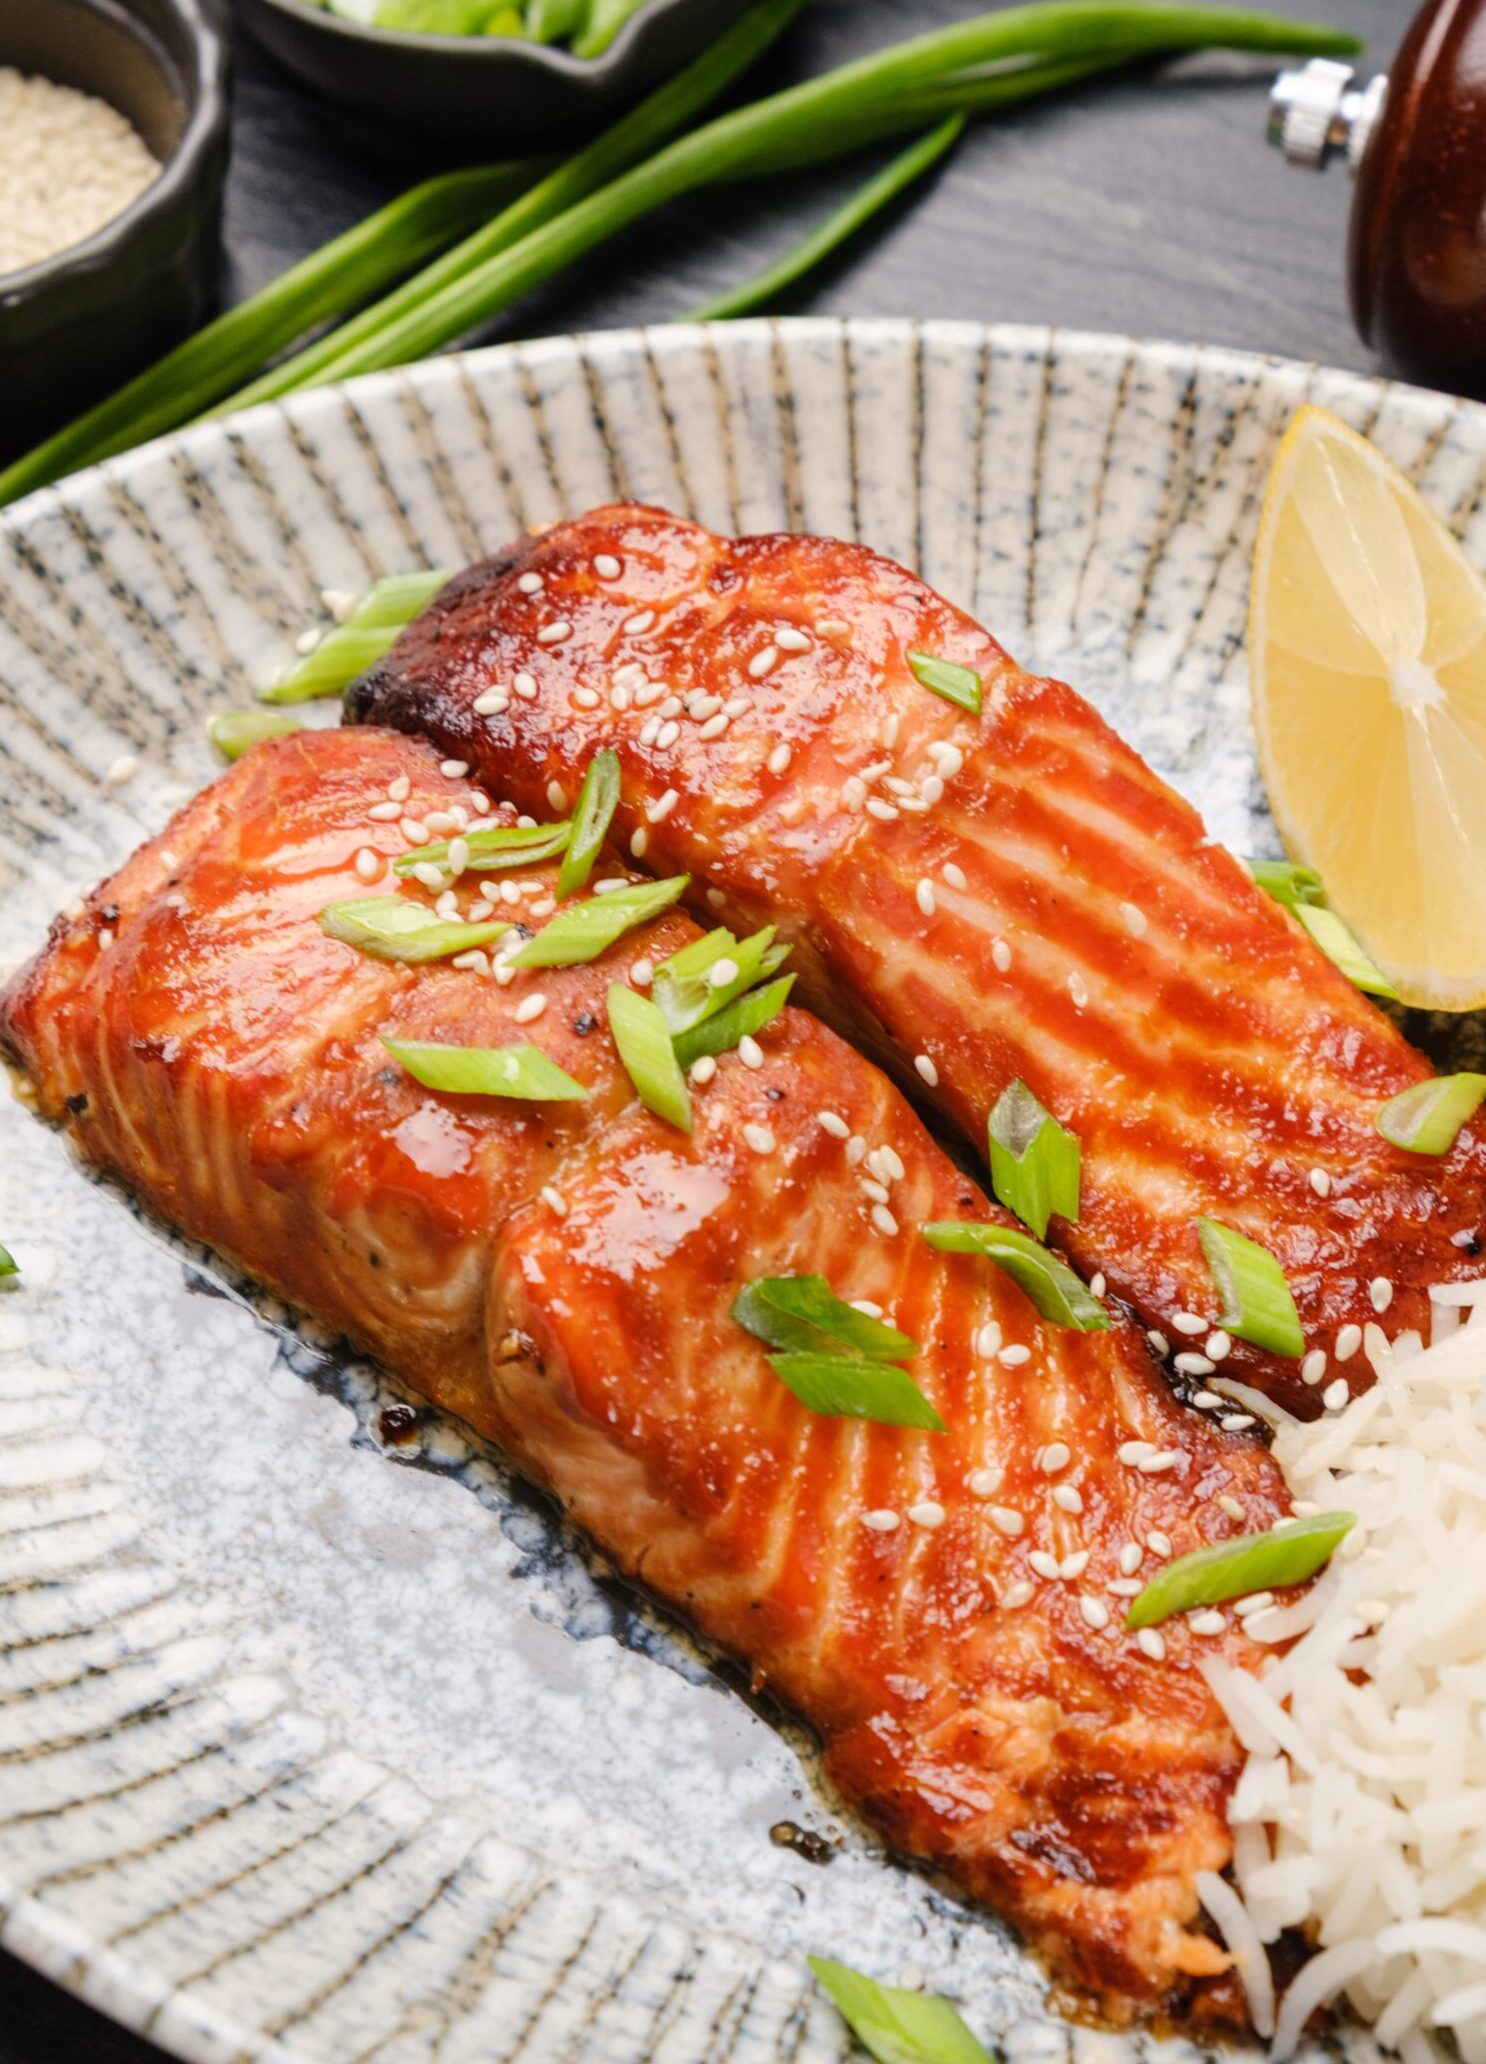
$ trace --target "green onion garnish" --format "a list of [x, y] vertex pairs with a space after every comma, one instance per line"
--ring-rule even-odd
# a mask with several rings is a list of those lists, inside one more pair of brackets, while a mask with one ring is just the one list
[[1303, 906], [1318, 906], [1324, 901], [1324, 889], [1321, 877], [1315, 870], [1292, 862], [1250, 859], [1245, 863], [1257, 886], [1285, 908], [1296, 912]]
[[989, 1125], [989, 1162], [994, 1195], [1042, 1240], [1050, 1217], [1054, 1212], [1076, 1223], [1079, 1215], [1081, 1154], [1078, 1139], [1054, 1119], [1024, 1082], [1017, 1078], [1003, 1092], [991, 1114]]
[[1076, 1274], [1062, 1261], [1029, 1236], [1008, 1228], [980, 1222], [929, 1222], [921, 1229], [926, 1242], [940, 1251], [979, 1254], [999, 1265], [1027, 1295], [1041, 1316], [1055, 1324], [1085, 1331], [1108, 1329], [1110, 1321], [1105, 1307], [1094, 1298]]
[[1442, 1154], [1449, 1151], [1465, 1123], [1474, 1115], [1486, 1094], [1486, 1074], [1464, 1072], [1420, 1082], [1385, 1102], [1375, 1116], [1375, 1126], [1380, 1135], [1394, 1145], [1419, 1154]]
[[19, 1266], [15, 1261], [8, 1249], [0, 1244], [0, 1279], [8, 1278], [19, 1273]]
[[1306, 903], [1294, 905], [1294, 913], [1323, 953], [1363, 992], [1389, 1000], [1397, 1000], [1397, 992], [1390, 980], [1372, 962], [1343, 920], [1333, 911]]
[[757, 982], [780, 966], [791, 949], [774, 945], [775, 927], [769, 926], [739, 942], [727, 928], [716, 928], [657, 966], [650, 991], [674, 1034], [685, 1033], [723, 1010]]
[[744, 1286], [733, 1303], [730, 1316], [773, 1349], [811, 1353], [831, 1352], [830, 1342], [839, 1342], [858, 1358], [895, 1362], [919, 1353], [917, 1341], [836, 1297], [823, 1276], [809, 1275], [758, 1279]]
[[617, 754], [607, 747], [595, 754], [586, 772], [572, 816], [571, 834], [558, 878], [557, 894], [564, 899], [585, 886], [608, 832], [620, 795], [620, 765]]
[[[520, 868], [543, 863], [566, 850], [572, 828], [567, 821], [537, 826], [503, 826], [464, 834], [467, 870], [478, 872]], [[450, 841], [440, 841], [398, 856], [393, 870], [403, 877], [412, 874], [421, 865], [447, 866]]]
[[1129, 1630], [1150, 1626], [1180, 1613], [1258, 1591], [1276, 1589], [1301, 1583], [1323, 1566], [1356, 1523], [1355, 1514], [1333, 1512], [1285, 1522], [1267, 1533], [1237, 1537], [1184, 1556], [1166, 1565], [1131, 1604], [1125, 1624]]
[[438, 919], [420, 902], [393, 896], [343, 902], [329, 906], [320, 913], [319, 926], [328, 936], [380, 958], [418, 965], [486, 945], [513, 929], [507, 919], [474, 924]]
[[615, 982], [608, 988], [608, 1014], [612, 1032], [623, 1064], [643, 1105], [687, 1134], [692, 1131], [693, 1119], [690, 1097], [682, 1071], [674, 1053], [667, 1022], [656, 1004], [624, 985]]
[[687, 1031], [673, 1036], [673, 1050], [680, 1066], [686, 1068], [703, 1055], [728, 1053], [746, 1036], [755, 1036], [769, 1024], [783, 1008], [796, 978], [790, 974], [737, 998], [724, 1009]]
[[314, 649], [273, 685], [261, 692], [260, 700], [274, 705], [338, 696], [362, 672], [388, 652], [409, 623], [422, 612], [449, 580], [446, 570], [394, 575], [376, 583], [346, 621], [328, 632]]
[[808, 1957], [810, 1968], [866, 2051], [881, 2064], [993, 2064], [992, 2058], [973, 2035], [956, 2009], [942, 1997], [882, 1984], [831, 1959]]
[[585, 1099], [590, 1093], [538, 1048], [528, 1043], [493, 1049], [383, 1038], [382, 1045], [422, 1086], [453, 1094], [468, 1094], [538, 1101], [573, 1101]]
[[627, 932], [647, 922], [675, 903], [688, 885], [690, 877], [684, 875], [662, 881], [637, 883], [572, 905], [557, 914], [508, 961], [514, 967], [569, 966], [591, 962]]
[[1195, 1221], [1204, 1256], [1223, 1302], [1219, 1325], [1231, 1334], [1283, 1356], [1300, 1357], [1304, 1352], [1304, 1341], [1294, 1300], [1281, 1265], [1267, 1249], [1236, 1231], [1204, 1216]]
[[812, 1412], [825, 1416], [852, 1418], [934, 1432], [946, 1431], [944, 1422], [910, 1377], [894, 1364], [856, 1356], [814, 1352], [780, 1352], [767, 1357], [770, 1366], [802, 1404]]
[[303, 728], [294, 717], [262, 709], [224, 711], [212, 718], [208, 726], [208, 737], [227, 760], [235, 762], [256, 744], [291, 734]]
[[982, 678], [976, 671], [925, 652], [910, 649], [907, 653], [908, 664], [916, 680], [933, 693], [973, 714], [979, 714], [982, 706]]

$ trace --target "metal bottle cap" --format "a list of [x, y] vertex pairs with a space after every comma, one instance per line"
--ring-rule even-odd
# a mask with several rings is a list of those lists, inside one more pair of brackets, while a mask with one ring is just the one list
[[1386, 76], [1376, 76], [1364, 87], [1358, 88], [1354, 68], [1334, 60], [1315, 58], [1302, 67], [1281, 74], [1270, 94], [1269, 139], [1283, 149], [1288, 162], [1322, 170], [1333, 152], [1345, 151], [1350, 170], [1356, 171], [1381, 111], [1387, 87]]

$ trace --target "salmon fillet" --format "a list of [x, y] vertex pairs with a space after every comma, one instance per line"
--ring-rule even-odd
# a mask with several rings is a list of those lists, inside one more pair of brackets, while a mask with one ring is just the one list
[[[504, 987], [487, 966], [390, 964], [328, 937], [316, 922], [324, 905], [381, 892], [429, 902], [431, 891], [363, 873], [406, 849], [388, 793], [409, 817], [490, 807], [420, 742], [367, 729], [308, 733], [254, 749], [97, 890], [0, 997], [0, 1032], [87, 1160], [501, 1445], [613, 1557], [819, 1731], [831, 1779], [897, 1844], [1016, 1922], [1058, 1977], [1119, 2021], [1151, 2009], [1239, 2012], [1226, 1957], [1201, 1929], [1192, 1878], [1229, 1857], [1225, 1804], [1243, 1757], [1196, 1667], [1213, 1654], [1252, 1668], [1259, 1653], [1230, 1615], [1215, 1638], [1176, 1620], [1144, 1645], [1123, 1630], [1124, 1596], [1171, 1552], [1274, 1524], [1289, 1505], [1267, 1450], [1177, 1405], [1129, 1323], [1086, 1334], [1047, 1325], [1004, 1273], [980, 1259], [937, 1253], [917, 1236], [921, 1220], [994, 1215], [883, 1074], [805, 1012], [787, 1008], [761, 1036], [762, 1064], [721, 1057], [686, 1136], [639, 1105], [606, 1026], [606, 985], [698, 936], [675, 910], [584, 966], [521, 971]], [[871, 1299], [921, 1345], [908, 1370], [948, 1424], [941, 1434], [810, 1413], [729, 1312], [744, 1281], [799, 1272], [823, 1274], [842, 1299]], [[587, 1101], [539, 1104], [432, 1093], [391, 1061], [383, 1036], [487, 1046], [534, 1042], [589, 1090]], [[892, 1234], [875, 1212], [843, 1133], [890, 1153]], [[554, 864], [513, 877], [529, 929], [550, 912]]]
[[[1479, 1273], [1486, 1128], [1473, 1122], [1446, 1157], [1417, 1157], [1384, 1142], [1372, 1122], [1380, 1103], [1430, 1073], [1426, 1063], [1204, 829], [1201, 819], [1068, 686], [1021, 671], [990, 635], [903, 568], [857, 545], [787, 534], [728, 541], [658, 510], [623, 504], [547, 530], [460, 576], [347, 696], [350, 716], [415, 729], [461, 755], [523, 808], [550, 816], [549, 784], [571, 796], [596, 748], [618, 752], [624, 783], [616, 830], [648, 870], [691, 872], [707, 908], [738, 929], [773, 920], [794, 943], [805, 999], [885, 1063], [984, 1153], [988, 1113], [1016, 1077], [1080, 1140], [1083, 1200], [1078, 1224], [1055, 1218], [1048, 1237], [1127, 1305], [1196, 1385], [1212, 1371], [1203, 1344], [1221, 1314], [1195, 1229], [1199, 1215], [1233, 1226], [1278, 1257], [1293, 1290], [1307, 1353], [1291, 1360], [1235, 1339], [1221, 1368], [1310, 1417], [1339, 1375], [1353, 1391], [1371, 1382], [1360, 1329], [1428, 1329], [1428, 1285]], [[984, 677], [979, 717], [921, 687], [906, 659], [913, 649], [961, 664]]]

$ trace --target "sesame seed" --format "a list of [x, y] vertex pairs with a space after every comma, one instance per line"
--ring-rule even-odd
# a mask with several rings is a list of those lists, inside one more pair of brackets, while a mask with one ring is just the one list
[[1148, 921], [1143, 911], [1132, 902], [1125, 901], [1120, 904], [1121, 914], [1128, 929], [1135, 938], [1144, 937], [1148, 929]]
[[1090, 1550], [1082, 1549], [1065, 1557], [1060, 1565], [1060, 1575], [1065, 1580], [1072, 1580], [1083, 1574], [1090, 1560]]
[[1071, 1458], [1071, 1453], [1067, 1445], [1061, 1442], [1054, 1442], [1045, 1447], [1040, 1455], [1038, 1465], [1041, 1471], [1046, 1474], [1054, 1474], [1066, 1467]]
[[1309, 1180], [1311, 1188], [1319, 1198], [1328, 1198], [1331, 1192], [1331, 1176], [1322, 1168], [1314, 1168], [1310, 1171]]
[[1205, 1376], [1213, 1373], [1216, 1365], [1205, 1355], [1193, 1352], [1180, 1352], [1174, 1358], [1173, 1366], [1179, 1373], [1196, 1376]]
[[387, 791], [388, 797], [397, 802], [404, 802], [410, 793], [411, 787], [411, 779], [409, 775], [403, 774], [396, 777], [388, 784]]
[[1463, 1229], [1451, 1235], [1451, 1244], [1461, 1249], [1473, 1247], [1477, 1241], [1475, 1233], [1467, 1229]]
[[1146, 1335], [1148, 1343], [1156, 1354], [1164, 1358], [1169, 1351], [1169, 1343], [1165, 1335], [1158, 1330], [1152, 1329]]
[[1222, 1494], [1215, 1501], [1223, 1513], [1238, 1524], [1246, 1520], [1245, 1510], [1238, 1500], [1230, 1494]]
[[881, 1181], [869, 1178], [861, 1181], [860, 1186], [862, 1193], [875, 1203], [886, 1205], [890, 1203], [890, 1191]]
[[997, 970], [1003, 973], [1010, 969], [1012, 958], [1011, 948], [1005, 940], [999, 937], [992, 941], [991, 955], [993, 963]]
[[931, 917], [935, 914], [936, 906], [934, 887], [928, 877], [921, 877], [916, 884], [915, 896], [920, 911], [927, 917]]
[[369, 820], [380, 822], [396, 821], [401, 815], [401, 806], [399, 802], [389, 800], [370, 805], [366, 813]]
[[1105, 1295], [1107, 1284], [1103, 1271], [1098, 1271], [1089, 1279], [1088, 1288], [1091, 1295], [1097, 1299], [1101, 1298]]
[[632, 694], [634, 705], [637, 709], [646, 709], [666, 695], [666, 683], [649, 681], [641, 672], [637, 681], [634, 677], [636, 669], [623, 669], [616, 679], [617, 684], [627, 687]]
[[1336, 1358], [1339, 1362], [1345, 1362], [1354, 1356], [1362, 1344], [1362, 1335], [1361, 1328], [1355, 1324], [1349, 1324], [1342, 1327], [1337, 1335], [1334, 1350]]
[[1386, 1311], [1391, 1304], [1394, 1293], [1394, 1286], [1390, 1279], [1381, 1276], [1373, 1279], [1369, 1286], [1369, 1296], [1375, 1310], [1380, 1314]]
[[1307, 1353], [1301, 1363], [1300, 1372], [1302, 1379], [1307, 1385], [1314, 1386], [1320, 1382], [1326, 1370], [1328, 1357], [1324, 1349], [1316, 1348]]
[[713, 1079], [717, 1072], [717, 1062], [714, 1055], [702, 1055], [692, 1066], [689, 1072], [691, 1081], [699, 1086], [704, 1086]]
[[440, 763], [440, 774], [449, 780], [461, 780], [469, 773], [469, 765], [466, 761], [455, 759], [446, 759]]
[[982, 1359], [993, 1359], [999, 1351], [1002, 1341], [1002, 1333], [1000, 1325], [994, 1321], [990, 1321], [978, 1328], [973, 1337], [972, 1344], [975, 1354]]
[[1322, 1405], [1329, 1411], [1339, 1411], [1349, 1403], [1350, 1391], [1346, 1378], [1338, 1377], [1322, 1393]]
[[775, 643], [781, 651], [802, 652], [811, 649], [812, 640], [808, 634], [795, 626], [783, 626], [775, 633]]
[[769, 644], [753, 655], [747, 664], [747, 671], [750, 677], [756, 680], [765, 677], [777, 663], [780, 655], [775, 644]]
[[1142, 1460], [1156, 1451], [1153, 1443], [1139, 1439], [1122, 1442], [1117, 1451], [1118, 1461], [1127, 1466], [1136, 1466]]
[[885, 777], [884, 785], [892, 794], [900, 798], [912, 797], [916, 792], [914, 784], [900, 777], [889, 774]]
[[1056, 1558], [1046, 1551], [1038, 1549], [1031, 1551], [1028, 1557], [1029, 1564], [1036, 1574], [1050, 1581], [1058, 1580], [1061, 1573], [1061, 1566]]
[[540, 1190], [541, 1199], [560, 1217], [565, 1217], [569, 1211], [567, 1201], [561, 1192], [550, 1184]]
[[1004, 1609], [1015, 1610], [1027, 1604], [1034, 1595], [1034, 1587], [1024, 1579], [1009, 1586], [1000, 1596], [1000, 1603]]
[[1231, 1335], [1220, 1329], [1212, 1332], [1204, 1342], [1204, 1351], [1210, 1360], [1216, 1363], [1226, 1358], [1231, 1350], [1232, 1344]]
[[724, 712], [730, 720], [734, 720], [748, 713], [753, 707], [751, 699], [745, 695], [736, 695], [723, 704]]
[[1247, 1430], [1256, 1423], [1252, 1415], [1240, 1413], [1231, 1413], [1222, 1417], [1219, 1422], [1222, 1429], [1231, 1432]]
[[622, 571], [622, 565], [618, 558], [609, 553], [600, 553], [595, 556], [592, 562], [594, 571], [597, 577], [603, 580], [610, 581], [618, 579]]
[[1204, 1387], [1193, 1394], [1191, 1403], [1200, 1409], [1207, 1410], [1217, 1410], [1224, 1406], [1225, 1400], [1219, 1395]]
[[673, 788], [667, 788], [659, 798], [647, 806], [645, 813], [648, 822], [655, 824], [664, 821], [674, 809], [679, 799], [678, 792]]
[[1141, 1459], [1136, 1465], [1140, 1473], [1149, 1475], [1167, 1472], [1177, 1467], [1185, 1459], [1179, 1450], [1160, 1450]]
[[521, 895], [518, 887], [514, 882], [504, 881], [497, 885], [499, 895], [501, 900], [508, 905], [517, 905], [521, 900]]
[[641, 957], [632, 964], [630, 971], [630, 979], [638, 987], [648, 987], [652, 981], [654, 970], [652, 961], [647, 957]]
[[321, 589], [321, 602], [336, 623], [345, 623], [354, 612], [361, 598], [352, 592], [330, 588]]
[[895, 1237], [899, 1230], [898, 1222], [890, 1210], [883, 1203], [875, 1203], [872, 1208], [870, 1216], [872, 1224], [877, 1231], [885, 1237]]
[[926, 1054], [918, 1054], [914, 1060], [914, 1068], [921, 1078], [930, 1088], [937, 1086], [939, 1078], [937, 1067], [932, 1058]]
[[818, 1114], [821, 1127], [834, 1137], [841, 1139], [849, 1137], [849, 1126], [839, 1115], [831, 1111], [823, 1111]]
[[354, 865], [357, 876], [364, 882], [371, 883], [380, 878], [385, 868], [384, 856], [371, 848], [362, 848], [356, 855]]
[[1084, 1503], [1080, 1492], [1073, 1485], [1063, 1484], [1055, 1487], [1052, 1494], [1053, 1503], [1062, 1510], [1077, 1516], [1084, 1512]]
[[405, 817], [400, 824], [400, 831], [407, 843], [413, 846], [421, 846], [429, 842], [431, 834], [426, 824], [419, 820]]
[[1189, 1311], [1179, 1311], [1171, 1316], [1170, 1323], [1174, 1330], [1186, 1336], [1194, 1336], [1207, 1330], [1209, 1323], [1206, 1319]]
[[1000, 1349], [997, 1358], [1001, 1366], [1008, 1368], [1022, 1366], [1031, 1359], [1031, 1348], [1021, 1344], [1011, 1344]]
[[648, 842], [646, 829], [643, 825], [636, 828], [632, 834], [629, 843], [629, 849], [633, 857], [640, 858], [644, 855]]
[[884, 1308], [873, 1300], [863, 1299], [850, 1300], [851, 1308], [871, 1318], [880, 1319], [884, 1317]]
[[1069, 975], [1067, 985], [1070, 996], [1076, 1008], [1082, 1009], [1088, 1004], [1089, 992], [1083, 979], [1076, 971]]
[[533, 1021], [542, 1014], [546, 1007], [546, 996], [539, 991], [524, 998], [517, 1006], [513, 1014], [515, 1022], [524, 1024]]
[[846, 1142], [845, 1157], [849, 1166], [857, 1166], [865, 1157], [867, 1149], [865, 1140], [860, 1135], [851, 1135]]
[[932, 807], [942, 799], [945, 785], [941, 778], [934, 773], [921, 779], [918, 791], [921, 802], [925, 805]]
[[1170, 1538], [1164, 1531], [1150, 1530], [1146, 1537], [1146, 1545], [1151, 1553], [1162, 1558], [1169, 1558], [1173, 1552]]
[[[444, 878], [441, 868], [431, 863], [419, 863], [412, 870], [415, 879], [426, 888], [437, 889], [442, 885]], [[446, 918], [448, 914], [445, 909], [438, 909], [437, 914]], [[441, 905], [444, 899], [440, 897]]]
[[868, 812], [880, 821], [889, 822], [897, 820], [900, 813], [896, 807], [877, 797], [868, 797], [865, 807]]
[[554, 779], [548, 782], [546, 792], [547, 802], [555, 812], [562, 813], [566, 811], [567, 803], [565, 792], [561, 785]]
[[754, 1122], [744, 1123], [742, 1131], [745, 1142], [754, 1151], [762, 1155], [769, 1154], [775, 1151], [776, 1141], [773, 1132], [766, 1126]]
[[714, 962], [706, 977], [709, 987], [720, 990], [737, 980], [740, 970], [737, 961], [724, 956]]
[[428, 811], [422, 822], [430, 834], [442, 837], [457, 828], [456, 821], [450, 812], [439, 810]]
[[517, 585], [520, 592], [527, 595], [531, 595], [540, 591], [544, 584], [543, 576], [539, 573], [534, 571], [528, 571], [519, 576]]
[[1166, 1653], [1165, 1639], [1156, 1628], [1147, 1627], [1138, 1630], [1136, 1637], [1138, 1647], [1150, 1659], [1158, 1662], [1164, 1660]]
[[751, 1035], [744, 1034], [739, 1040], [737, 1050], [740, 1059], [745, 1066], [754, 1070], [762, 1068], [765, 1057], [762, 1049]]
[[654, 744], [661, 726], [661, 720], [658, 715], [652, 715], [642, 727], [639, 736], [639, 742], [644, 746], [649, 746]]
[[[999, 1488], [1003, 1472], [996, 1468], [980, 1468], [970, 1472], [966, 1479], [966, 1488], [974, 1495], [980, 1497], [990, 1497]], [[1013, 1515], [1017, 1520], [1020, 1525], [1020, 1515]]]
[[842, 801], [848, 808], [859, 808], [864, 801], [867, 791], [864, 783], [857, 775], [851, 775], [844, 781], [841, 791]]
[[321, 642], [322, 634], [320, 630], [315, 628], [307, 628], [295, 638], [295, 649], [298, 654], [306, 656], [314, 651]]
[[967, 879], [962, 868], [955, 862], [951, 861], [943, 864], [941, 871], [945, 881], [951, 888], [964, 892], [968, 886]]
[[593, 896], [601, 897], [631, 885], [626, 877], [607, 877], [601, 879], [593, 885]]
[[97, 950], [104, 951], [110, 950], [114, 942], [114, 934], [112, 930], [107, 928], [101, 928], [96, 935]]
[[663, 750], [669, 749], [680, 736], [680, 725], [673, 717], [662, 722], [655, 741], [656, 745]]
[[889, 752], [895, 749], [898, 740], [901, 719], [898, 712], [890, 712], [880, 727], [878, 735], [881, 746]]
[[923, 1500], [907, 1509], [907, 1517], [912, 1524], [928, 1529], [933, 1529], [942, 1525], [946, 1516], [944, 1506], [935, 1500]]
[[875, 1532], [888, 1533], [896, 1530], [900, 1523], [897, 1512], [884, 1508], [869, 1511], [863, 1514], [862, 1522], [866, 1527]]
[[537, 691], [536, 679], [528, 672], [522, 671], [514, 675], [513, 686], [514, 692], [519, 698], [530, 701], [535, 699]]
[[1117, 1559], [1119, 1568], [1123, 1576], [1133, 1576], [1143, 1558], [1143, 1551], [1139, 1543], [1131, 1541], [1122, 1545]]
[[846, 636], [850, 634], [851, 626], [843, 620], [832, 618], [818, 619], [814, 627], [818, 635], [827, 636]]
[[641, 636], [652, 628], [656, 620], [654, 610], [642, 609], [625, 620], [622, 628], [627, 635]]
[[1224, 1614], [1213, 1609], [1194, 1614], [1189, 1621], [1192, 1632], [1200, 1636], [1215, 1636], [1224, 1633], [1227, 1624]]
[[1262, 1610], [1273, 1603], [1274, 1595], [1271, 1590], [1260, 1590], [1241, 1597], [1233, 1601], [1233, 1610], [1241, 1618], [1245, 1618], [1251, 1613]]
[[767, 757], [766, 765], [769, 771], [777, 775], [782, 774], [789, 768], [791, 757], [791, 746], [786, 743], [781, 743], [774, 748]]
[[630, 689], [622, 683], [617, 682], [611, 687], [609, 699], [612, 709], [622, 713], [630, 707]]
[[487, 955], [477, 948], [453, 956], [450, 965], [454, 968], [486, 975], [490, 972], [490, 963]]
[[882, 1166], [887, 1170], [887, 1179], [899, 1181], [905, 1178], [906, 1166], [894, 1148], [884, 1143], [878, 1151]]
[[726, 731], [730, 720], [726, 711], [721, 711], [710, 718], [698, 728], [698, 739], [707, 743], [720, 736]]
[[600, 697], [596, 691], [586, 686], [580, 686], [572, 689], [572, 701], [582, 709], [592, 709], [597, 707], [600, 701]]
[[1100, 1600], [1086, 1594], [1079, 1597], [1079, 1610], [1085, 1622], [1092, 1630], [1099, 1631], [1108, 1626], [1110, 1617], [1108, 1609]]
[[1003, 1536], [1015, 1539], [1023, 1533], [1025, 1523], [1023, 1514], [1013, 1508], [997, 1505], [990, 1508], [989, 1516], [993, 1525]]

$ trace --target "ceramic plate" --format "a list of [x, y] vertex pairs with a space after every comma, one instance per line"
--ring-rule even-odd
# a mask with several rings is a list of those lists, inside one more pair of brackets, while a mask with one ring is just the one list
[[[840, 2057], [849, 2044], [804, 1969], [805, 1951], [833, 1953], [889, 1979], [915, 1965], [1017, 2064], [1190, 2050], [1071, 2029], [1047, 2007], [1038, 1974], [994, 1921], [888, 1857], [818, 1786], [808, 1744], [611, 1574], [491, 1453], [424, 1408], [400, 1442], [397, 1385], [305, 1329], [76, 1167], [57, 1136], [8, 1098], [0, 1112], [0, 1231], [24, 1270], [0, 1301], [0, 1941], [181, 2058], [305, 2064], [745, 2064]], [[350, 589], [409, 565], [462, 564], [522, 529], [622, 494], [650, 499], [729, 531], [798, 527], [860, 538], [919, 569], [1035, 667], [1071, 676], [1241, 851], [1274, 850], [1249, 743], [1242, 644], [1248, 551], [1267, 462], [1294, 407], [1319, 399], [1377, 438], [1477, 553], [1486, 557], [1486, 411], [1345, 376], [1218, 352], [1004, 328], [811, 321], [564, 339], [449, 359], [187, 433], [20, 505], [0, 527], [0, 966], [35, 950], [51, 913], [115, 865], [216, 768], [203, 723], [282, 665], [327, 588]], [[825, 1865], [770, 1839], [783, 1821], [839, 1843]]]

